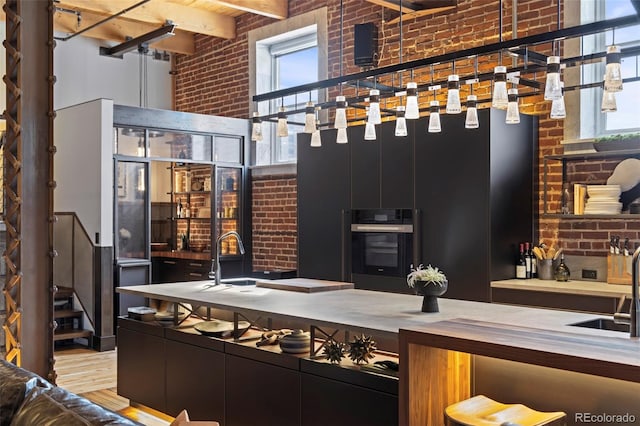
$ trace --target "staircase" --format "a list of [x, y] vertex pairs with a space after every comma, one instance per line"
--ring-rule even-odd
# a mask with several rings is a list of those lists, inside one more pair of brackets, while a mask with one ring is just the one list
[[63, 346], [71, 345], [79, 343], [74, 339], [86, 339], [84, 346], [90, 347], [92, 331], [83, 329], [83, 310], [74, 309], [73, 304], [73, 289], [68, 287], [58, 287], [54, 295], [54, 319], [57, 325], [54, 331], [54, 347], [57, 349]]

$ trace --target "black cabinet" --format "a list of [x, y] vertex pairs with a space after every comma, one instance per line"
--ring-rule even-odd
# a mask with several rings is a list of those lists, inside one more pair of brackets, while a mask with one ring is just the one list
[[310, 147], [310, 135], [301, 133], [298, 136], [298, 157], [297, 168], [298, 194], [298, 266], [299, 276], [321, 279], [336, 280], [346, 280], [343, 269], [344, 251], [344, 239], [349, 235], [346, 229], [348, 225], [348, 213], [344, 213], [350, 208], [350, 144], [335, 144], [336, 130], [322, 131], [322, 147], [318, 148]]
[[[224, 353], [172, 340], [166, 340], [166, 355], [168, 361], [166, 367], [167, 396], [166, 413], [175, 417], [181, 410], [186, 409], [191, 420], [215, 420], [224, 425], [225, 403], [224, 389], [225, 375], [225, 359]], [[176, 330], [173, 334], [180, 334]]]
[[164, 329], [132, 320], [120, 318], [117, 337], [118, 348], [117, 355], [117, 390], [118, 394], [131, 400], [160, 411], [166, 412], [166, 404], [165, 389], [166, 385], [165, 374], [165, 348]]
[[395, 137], [395, 122], [386, 122], [381, 125], [379, 131], [381, 138], [379, 145], [381, 152], [380, 162], [381, 166], [380, 175], [380, 191], [381, 197], [380, 208], [399, 208], [412, 209], [414, 204], [413, 196], [414, 188], [414, 163], [413, 158], [415, 138], [411, 136], [421, 131], [416, 128], [414, 119], [407, 121], [409, 136], [405, 137]]
[[351, 209], [368, 209], [380, 207], [380, 172], [381, 168], [380, 151], [380, 143], [376, 140], [364, 140], [364, 126], [348, 128], [349, 143], [351, 151]]
[[[515, 244], [521, 241], [531, 241], [533, 233], [533, 156], [537, 140], [535, 133], [537, 120], [533, 117], [522, 115], [520, 125], [505, 125], [505, 112], [493, 109], [479, 110], [480, 129], [464, 129], [464, 115], [442, 115], [442, 132], [432, 134], [417, 132], [415, 152], [416, 206], [422, 213], [421, 233], [423, 261], [437, 266], [448, 274], [449, 288], [444, 297], [483, 301], [490, 301], [490, 280], [504, 279], [513, 277]], [[420, 119], [416, 125], [426, 127], [427, 119]]]
[[[351, 209], [390, 208], [413, 208], [413, 148], [414, 140], [413, 136], [401, 137], [395, 136], [395, 122], [385, 122], [377, 127], [377, 140], [364, 140], [364, 126], [350, 127], [348, 131], [351, 148]], [[408, 123], [412, 132], [413, 122]]]
[[[225, 389], [226, 405], [226, 426], [239, 426], [262, 425], [283, 426], [300, 424], [300, 375], [299, 371], [286, 368], [252, 359], [226, 354], [226, 384]], [[260, 352], [254, 349], [254, 353], [259, 356]], [[288, 357], [278, 354], [279, 357]]]

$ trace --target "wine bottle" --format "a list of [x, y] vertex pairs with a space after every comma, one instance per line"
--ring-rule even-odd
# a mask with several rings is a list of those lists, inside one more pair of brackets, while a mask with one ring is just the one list
[[532, 277], [532, 262], [531, 255], [532, 255], [529, 242], [525, 242], [524, 252], [525, 266], [525, 278], [527, 279], [531, 279]]
[[516, 278], [521, 279], [525, 279], [526, 277], [526, 263], [524, 251], [524, 244], [520, 243], [519, 246], [519, 255], [516, 264]]
[[176, 209], [176, 217], [179, 218], [182, 216], [182, 204], [180, 199], [178, 199], [178, 201]]
[[556, 267], [555, 272], [555, 277], [556, 281], [558, 281], [565, 282], [569, 280], [570, 276], [570, 271], [564, 261], [564, 253], [561, 253], [560, 262], [558, 266]]

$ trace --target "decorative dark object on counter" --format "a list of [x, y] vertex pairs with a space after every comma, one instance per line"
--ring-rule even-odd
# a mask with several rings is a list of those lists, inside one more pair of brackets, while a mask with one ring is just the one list
[[358, 364], [365, 363], [369, 363], [369, 359], [374, 358], [373, 352], [377, 349], [376, 342], [372, 340], [371, 336], [363, 335], [359, 337], [356, 336], [353, 341], [349, 345], [349, 357], [354, 363]]
[[445, 293], [448, 287], [448, 282], [445, 274], [436, 267], [429, 265], [425, 268], [422, 263], [416, 268], [411, 268], [411, 272], [407, 275], [407, 284], [416, 289], [416, 293], [423, 296], [422, 312], [439, 312], [437, 297]]
[[290, 334], [286, 334], [279, 339], [279, 344], [282, 352], [296, 354], [305, 353], [310, 351], [310, 337], [309, 333], [299, 329], [295, 329]]
[[345, 356], [345, 344], [337, 341], [333, 339], [331, 339], [325, 343], [323, 351], [323, 356], [332, 363], [339, 363]]
[[564, 255], [565, 254], [561, 253], [560, 262], [556, 268], [555, 269], [555, 277], [556, 281], [558, 281], [565, 282], [569, 280], [570, 276], [570, 271], [564, 261]]

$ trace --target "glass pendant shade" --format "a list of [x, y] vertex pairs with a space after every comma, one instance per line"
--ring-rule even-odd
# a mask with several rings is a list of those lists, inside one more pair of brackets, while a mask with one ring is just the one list
[[409, 82], [407, 85], [407, 95], [406, 102], [405, 119], [419, 119], [419, 110], [417, 94], [417, 83], [413, 82]]
[[302, 132], [312, 134], [316, 130], [316, 126], [315, 109], [312, 102], [307, 102], [305, 109], [305, 125]]
[[558, 99], [553, 100], [550, 114], [550, 118], [555, 119], [564, 119], [566, 116], [566, 111], [564, 99], [564, 95], [563, 91], [564, 83], [561, 82], [561, 92], [562, 96]]
[[375, 126], [373, 123], [367, 122], [365, 126], [365, 130], [364, 139], [367, 140], [376, 140], [376, 133]]
[[369, 105], [369, 109], [368, 122], [372, 124], [381, 124], [381, 115], [379, 103], [379, 90], [375, 89], [370, 90]]
[[319, 129], [317, 125], [318, 124], [314, 119], [314, 125], [315, 129], [313, 132], [311, 136], [311, 140], [310, 145], [312, 147], [321, 147], [321, 137]]
[[336, 143], [340, 144], [344, 144], [348, 143], [348, 139], [347, 132], [346, 128], [344, 129], [338, 129], [337, 132]]
[[472, 129], [479, 128], [479, 122], [477, 110], [477, 96], [473, 95], [468, 95], [466, 104], [467, 108], [465, 123], [465, 128]]
[[335, 115], [334, 128], [339, 129], [346, 129], [347, 127], [346, 107], [346, 103], [345, 96], [336, 96], [336, 110]]
[[562, 92], [560, 76], [560, 58], [557, 56], [549, 56], [547, 59], [547, 70], [545, 87], [544, 100], [556, 100], [562, 98]]
[[430, 102], [430, 112], [428, 128], [428, 133], [437, 133], [441, 132], [440, 110], [439, 101], [435, 100]]
[[617, 105], [616, 101], [615, 92], [612, 92], [605, 89], [603, 95], [601, 106], [601, 112], [606, 113], [613, 112], [617, 112]]
[[520, 122], [520, 118], [518, 102], [518, 89], [513, 88], [508, 90], [508, 104], [506, 116], [506, 124], [517, 124]]
[[395, 136], [403, 137], [408, 135], [405, 114], [405, 108], [402, 106], [398, 106], [396, 112], [396, 117]]
[[460, 86], [459, 79], [459, 75], [453, 74], [448, 76], [448, 90], [447, 95], [446, 114], [457, 114], [461, 113], [462, 109], [461, 110], [460, 94], [459, 90]]
[[604, 87], [607, 92], [617, 92], [622, 91], [623, 87], [622, 88], [621, 61], [620, 50], [618, 46], [613, 45], [607, 47], [606, 62], [606, 69], [604, 79]]
[[496, 66], [494, 69], [494, 85], [492, 97], [492, 107], [499, 109], [506, 109], [508, 104], [508, 97], [506, 81], [506, 66]]
[[288, 135], [288, 128], [284, 105], [279, 108], [277, 124], [277, 136], [280, 137], [287, 137]]
[[252, 129], [251, 140], [254, 141], [262, 141], [263, 139], [262, 125], [260, 117], [258, 116], [258, 112], [253, 112], [252, 123]]

